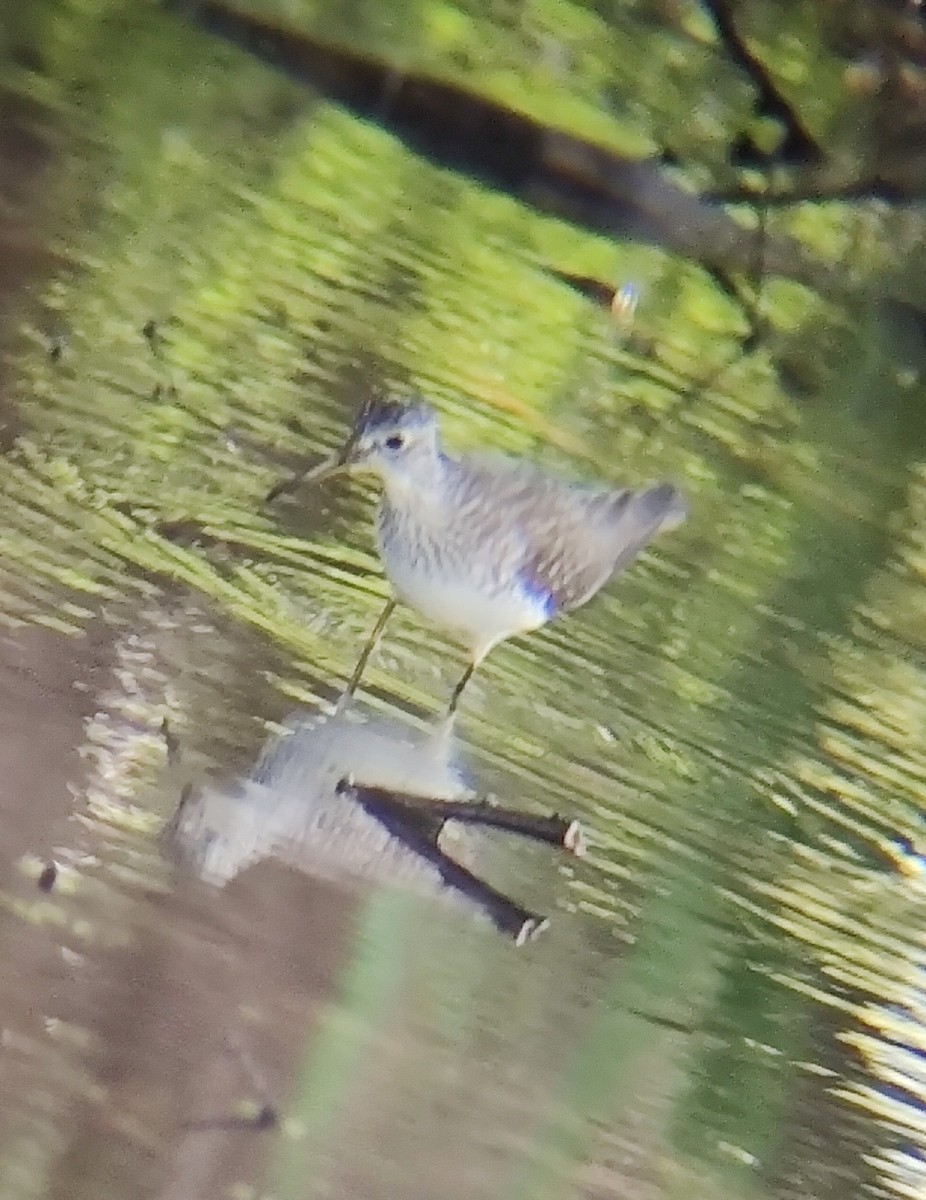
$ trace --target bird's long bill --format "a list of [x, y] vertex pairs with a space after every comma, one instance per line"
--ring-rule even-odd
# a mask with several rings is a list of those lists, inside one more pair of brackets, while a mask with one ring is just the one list
[[288, 494], [305, 485], [316, 485], [332, 477], [347, 472], [351, 469], [351, 465], [342, 452], [337, 455], [333, 456], [311, 469], [300, 471], [281, 480], [270, 489], [265, 498], [265, 502], [270, 503], [281, 495]]

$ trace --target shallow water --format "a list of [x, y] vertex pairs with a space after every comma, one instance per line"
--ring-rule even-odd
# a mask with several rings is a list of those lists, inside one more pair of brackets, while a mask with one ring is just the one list
[[[415, 155], [382, 123], [363, 121], [173, 14], [137, 4], [69, 2], [23, 9], [0, 43], [3, 466], [0, 496], [0, 753], [2, 757], [0, 1196], [21, 1197], [677, 1197], [920, 1196], [926, 1186], [922, 788], [926, 767], [926, 450], [921, 329], [922, 221], [916, 209], [838, 203], [770, 210], [769, 236], [798, 238], [811, 258], [850, 277], [825, 295], [777, 276], [764, 280], [758, 302], [770, 328], [745, 354], [746, 313], [698, 263], [652, 243], [598, 236]], [[447, 850], [550, 927], [522, 948], [367, 817], [313, 806], [314, 750], [283, 786], [273, 748], [294, 712], [322, 731], [387, 593], [371, 542], [371, 491], [344, 481], [263, 503], [273, 483], [338, 447], [361, 399], [390, 385], [431, 397], [454, 449], [491, 444], [578, 476], [679, 483], [693, 514], [582, 612], [494, 650], [467, 690], [453, 740], [421, 768], [435, 795], [491, 794], [506, 806], [581, 819], [589, 847], [582, 859], [499, 832], [452, 828]], [[750, 118], [751, 92], [696, 4], [322, 5], [267, 1], [262, 16], [448, 79], [628, 155], [668, 148], [687, 165], [671, 178], [710, 191], [734, 185], [728, 146]], [[863, 170], [876, 141], [861, 75], [872, 31], [852, 6], [806, 4], [782, 31], [777, 5], [744, 5], [744, 29], [832, 155]], [[418, 744], [439, 717], [464, 659], [439, 633], [402, 611], [368, 669], [354, 715]], [[554, 272], [635, 287], [633, 321], [615, 321]]]

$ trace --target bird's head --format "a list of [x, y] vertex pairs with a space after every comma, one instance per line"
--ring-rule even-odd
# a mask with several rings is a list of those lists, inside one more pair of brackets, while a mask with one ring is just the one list
[[431, 407], [422, 400], [376, 399], [365, 401], [354, 422], [350, 435], [339, 453], [308, 472], [301, 472], [278, 484], [266, 495], [269, 501], [304, 484], [314, 484], [344, 473], [369, 473], [378, 476], [391, 495], [422, 493], [435, 487], [440, 473], [441, 456], [436, 415]]
[[380, 477], [388, 488], [399, 486], [405, 481], [412, 486], [425, 484], [433, 478], [440, 454], [436, 416], [432, 408], [423, 401], [385, 400], [378, 399], [366, 403], [361, 410], [338, 461], [339, 467], [352, 473], [373, 473]]

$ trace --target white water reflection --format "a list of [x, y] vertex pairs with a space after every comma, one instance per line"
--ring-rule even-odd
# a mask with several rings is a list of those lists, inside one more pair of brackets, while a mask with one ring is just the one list
[[187, 789], [167, 829], [168, 844], [178, 858], [211, 884], [222, 886], [262, 859], [274, 857], [319, 877], [335, 880], [352, 879], [410, 887], [419, 892], [451, 898], [523, 945], [549, 923], [477, 876], [483, 837], [472, 826], [492, 827], [580, 854], [582, 845], [578, 823], [558, 816], [541, 817], [483, 802], [469, 786], [456, 760], [452, 728], [446, 723], [423, 733], [396, 721], [364, 720], [338, 713], [330, 718], [293, 717], [281, 735], [270, 740], [251, 775], [227, 788]]

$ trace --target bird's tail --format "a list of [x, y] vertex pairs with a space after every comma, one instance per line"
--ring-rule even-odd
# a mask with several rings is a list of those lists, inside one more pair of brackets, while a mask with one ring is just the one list
[[637, 501], [643, 512], [649, 516], [655, 526], [654, 532], [669, 531], [678, 527], [686, 520], [689, 511], [687, 503], [678, 489], [672, 484], [662, 483], [638, 494]]
[[617, 573], [630, 563], [658, 533], [675, 529], [684, 522], [688, 514], [688, 507], [682, 495], [676, 487], [666, 482], [639, 492], [624, 492], [619, 502], [615, 531], [618, 547], [613, 573]]

